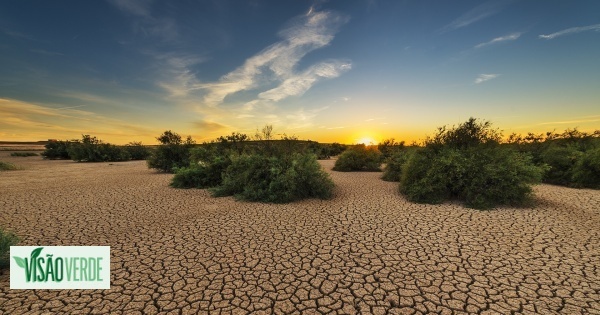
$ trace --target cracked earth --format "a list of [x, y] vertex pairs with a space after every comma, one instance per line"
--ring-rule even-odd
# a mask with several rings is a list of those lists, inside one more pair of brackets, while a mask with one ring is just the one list
[[40, 157], [10, 158], [8, 152], [0, 152], [0, 159], [24, 166], [23, 170], [0, 173], [0, 225], [16, 232], [22, 239], [21, 245], [111, 245], [111, 290], [10, 290], [8, 269], [2, 270], [0, 276], [0, 314], [41, 314], [45, 313], [98, 314], [120, 313], [141, 314], [428, 314], [600, 314], [600, 191], [572, 189], [541, 184], [535, 188], [537, 202], [534, 208], [501, 208], [490, 211], [479, 211], [465, 208], [459, 204], [424, 205], [407, 202], [397, 191], [397, 184], [380, 180], [381, 173], [342, 173], [330, 171], [334, 161], [320, 161], [336, 183], [335, 197], [331, 201], [310, 200], [281, 205], [240, 202], [230, 198], [212, 198], [206, 190], [180, 190], [167, 187], [172, 175], [156, 173], [147, 169], [144, 162], [98, 163], [76, 163], [69, 161], [44, 161]]

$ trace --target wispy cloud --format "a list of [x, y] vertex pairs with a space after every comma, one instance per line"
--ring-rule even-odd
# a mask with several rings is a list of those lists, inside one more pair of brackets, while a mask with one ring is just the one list
[[509, 41], [513, 41], [518, 39], [521, 35], [521, 33], [517, 32], [518, 33], [514, 33], [507, 35], [495, 38], [487, 42], [481, 43], [475, 46], [475, 48], [481, 48], [490, 45], [502, 42]]
[[515, 0], [491, 0], [477, 6], [470, 10], [439, 30], [440, 33], [443, 33], [465, 27], [471, 24], [489, 17], [501, 11], [507, 5]]
[[557, 37], [578, 33], [586, 31], [600, 31], [600, 24], [596, 24], [594, 25], [579, 27], [574, 27], [566, 29], [561, 31], [546, 35], [539, 35], [539, 38], [544, 39], [549, 39], [547, 40], [553, 39]]
[[537, 125], [545, 125], [566, 124], [587, 123], [588, 123], [600, 121], [600, 115], [595, 115], [591, 116], [583, 117], [581, 119], [577, 119], [560, 121], [548, 122], [540, 123]]
[[487, 81], [494, 79], [500, 76], [500, 74], [481, 74], [475, 79], [474, 83], [476, 84], [480, 84]]
[[203, 120], [199, 121], [197, 121], [193, 123], [195, 127], [205, 132], [213, 132], [222, 130], [227, 128], [227, 126], [215, 122]]
[[[244, 64], [235, 70], [225, 75], [218, 82], [199, 85], [198, 88], [203, 88], [209, 90], [203, 99], [208, 106], [215, 106], [219, 104], [229, 95], [242, 91], [255, 89], [274, 81], [284, 82], [278, 87], [262, 93], [259, 98], [277, 101], [288, 95], [298, 95], [305, 92], [320, 78], [331, 78], [350, 68], [350, 63], [337, 61], [325, 62], [311, 67], [300, 73], [296, 73], [295, 68], [298, 63], [305, 55], [314, 50], [327, 46], [333, 39], [340, 26], [348, 20], [345, 16], [331, 12], [317, 12], [313, 11], [295, 19], [290, 26], [279, 33], [282, 40], [268, 47], [259, 53], [247, 59]], [[297, 87], [291, 85], [301, 84]]]
[[322, 79], [334, 78], [351, 69], [351, 63], [338, 61], [333, 61], [331, 62], [323, 62], [313, 66], [301, 73], [293, 75], [284, 81], [277, 87], [267, 91], [263, 92], [258, 95], [260, 99], [273, 101], [276, 102], [288, 97], [293, 96], [301, 95], [311, 88], [315, 83]]

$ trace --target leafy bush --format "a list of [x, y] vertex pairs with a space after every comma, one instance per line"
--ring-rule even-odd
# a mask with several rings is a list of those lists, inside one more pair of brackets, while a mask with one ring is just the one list
[[71, 143], [70, 141], [51, 141], [45, 145], [45, 151], [41, 155], [46, 159], [71, 159], [71, 158], [68, 152], [69, 147]]
[[410, 158], [410, 152], [407, 150], [398, 150], [391, 155], [386, 161], [386, 165], [383, 172], [382, 179], [388, 181], [399, 182], [401, 177], [402, 172], [402, 168]]
[[188, 167], [176, 169], [175, 174], [171, 183], [171, 186], [175, 188], [208, 188], [220, 185], [222, 181], [222, 174], [231, 163], [231, 159], [227, 155], [220, 156], [214, 155], [198, 159], [199, 150], [204, 148], [197, 148], [197, 149], [193, 149], [192, 156], [197, 162]]
[[395, 154], [399, 151], [401, 151], [404, 147], [405, 143], [404, 141], [396, 142], [394, 138], [390, 138], [383, 141], [379, 143], [377, 147], [378, 149], [382, 154], [382, 160], [385, 161], [392, 157]]
[[15, 170], [19, 169], [14, 164], [7, 162], [0, 161], [0, 171]]
[[129, 160], [129, 155], [125, 150], [118, 146], [107, 143], [102, 143], [102, 141], [89, 135], [83, 135], [81, 141], [72, 142], [68, 148], [68, 153], [72, 160], [79, 162], [91, 162], [124, 161]]
[[8, 265], [9, 261], [10, 246], [15, 246], [19, 241], [18, 237], [14, 234], [10, 232], [6, 231], [0, 227], [0, 267], [4, 267]]
[[556, 145], [554, 145], [541, 152], [540, 159], [541, 157], [541, 162], [549, 166], [549, 168], [543, 179], [546, 183], [562, 185], [569, 185], [572, 183], [573, 173], [573, 169], [577, 161], [583, 154], [583, 153], [572, 147], [563, 147]]
[[347, 146], [336, 142], [332, 143], [333, 144], [328, 145], [328, 148], [330, 156], [337, 156], [344, 152], [347, 148]]
[[141, 143], [143, 142], [131, 142], [126, 145], [125, 145], [124, 149], [127, 154], [131, 160], [143, 160], [147, 159], [150, 155], [150, 150]]
[[213, 189], [214, 196], [228, 196], [232, 195], [242, 200], [281, 203], [289, 202], [306, 198], [317, 198], [326, 199], [331, 197], [334, 185], [328, 174], [324, 172], [318, 163], [315, 156], [311, 154], [300, 154], [296, 153], [290, 156], [269, 156], [258, 154], [243, 155], [232, 158], [232, 163], [223, 174], [222, 184]]
[[177, 169], [189, 166], [190, 164], [190, 150], [194, 145], [195, 143], [189, 135], [186, 140], [182, 140], [181, 136], [169, 130], [164, 132], [161, 136], [157, 137], [157, 139], [161, 144], [155, 149], [147, 160], [147, 164], [149, 168], [153, 168], [165, 172], [173, 172]]
[[29, 152], [14, 152], [10, 154], [11, 156], [22, 157], [38, 156], [38, 154], [37, 153]]
[[333, 170], [345, 172], [352, 171], [381, 171], [380, 169], [381, 153], [373, 147], [367, 147], [364, 145], [359, 145], [343, 152], [336, 161]]
[[533, 165], [531, 155], [518, 152], [511, 148], [498, 146], [501, 135], [497, 130], [492, 130], [489, 122], [480, 123], [472, 117], [465, 123], [449, 129], [442, 127], [434, 137], [426, 140], [424, 149], [418, 151], [409, 158], [402, 170], [400, 190], [410, 201], [429, 203], [439, 203], [452, 197], [464, 201], [466, 206], [478, 209], [488, 209], [500, 204], [516, 205], [526, 203], [532, 192], [530, 185], [541, 180], [545, 168]]
[[583, 154], [578, 160], [575, 165], [573, 171], [573, 181], [576, 186], [589, 188], [600, 189], [600, 148], [596, 148], [588, 151]]

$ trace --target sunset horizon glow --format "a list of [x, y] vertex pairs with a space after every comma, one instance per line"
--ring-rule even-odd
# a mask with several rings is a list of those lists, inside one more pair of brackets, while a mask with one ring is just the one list
[[84, 133], [117, 145], [139, 140], [148, 145], [157, 144], [156, 137], [167, 129], [202, 143], [236, 131], [252, 136], [265, 125], [272, 125], [277, 139], [283, 134], [324, 143], [376, 143], [391, 138], [411, 144], [435, 133], [437, 127], [457, 125], [472, 117], [490, 122], [505, 135], [562, 131], [575, 128], [590, 133], [600, 128], [600, 20], [600, 2], [589, 0], [577, 2], [500, 0], [476, 1], [317, 1], [179, 2], [111, 0], [92, 2], [68, 1], [56, 2], [24, 1], [0, 3], [0, 67], [0, 141], [31, 141], [79, 139]]

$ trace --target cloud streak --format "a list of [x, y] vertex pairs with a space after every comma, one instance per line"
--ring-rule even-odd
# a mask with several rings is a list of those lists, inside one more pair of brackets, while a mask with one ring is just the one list
[[539, 38], [548, 40], [553, 39], [557, 37], [574, 34], [577, 33], [588, 31], [600, 31], [600, 24], [596, 24], [594, 25], [579, 27], [574, 27], [550, 34], [544, 35], [539, 35]]
[[514, 1], [512, 0], [492, 0], [481, 4], [468, 11], [447, 25], [440, 29], [440, 33], [444, 33], [462, 28], [489, 17], [501, 11], [504, 7]]
[[474, 83], [476, 84], [480, 84], [487, 81], [494, 79], [500, 76], [500, 74], [481, 74], [475, 79]]
[[[312, 12], [293, 19], [291, 26], [278, 33], [282, 40], [266, 48], [257, 54], [247, 59], [244, 64], [233, 71], [225, 75], [218, 82], [199, 85], [197, 87], [209, 90], [203, 99], [208, 106], [215, 106], [223, 102], [226, 97], [238, 92], [252, 90], [273, 82], [282, 82], [280, 86], [260, 94], [259, 98], [277, 101], [291, 95], [300, 95], [309, 89], [318, 79], [336, 77], [342, 72], [350, 68], [350, 62], [333, 61], [317, 64], [300, 73], [296, 73], [295, 68], [299, 61], [310, 52], [328, 45], [333, 39], [336, 32], [348, 19], [344, 16], [331, 12]], [[292, 86], [297, 83], [300, 86]]]
[[495, 44], [508, 41], [513, 41], [518, 39], [521, 35], [522, 34], [518, 32], [511, 34], [495, 38], [487, 42], [481, 43], [475, 46], [476, 49]]

